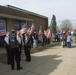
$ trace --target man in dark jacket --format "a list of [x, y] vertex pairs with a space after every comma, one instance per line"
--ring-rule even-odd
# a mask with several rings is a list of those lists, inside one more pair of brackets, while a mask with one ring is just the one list
[[[16, 63], [13, 61], [16, 60], [17, 68], [17, 70], [21, 70], [23, 68], [20, 66], [20, 62], [19, 49], [19, 41], [18, 43], [16, 36], [17, 38], [16, 33], [14, 29], [12, 29], [10, 37], [10, 42], [11, 54], [11, 69], [14, 70], [14, 64]], [[15, 56], [15, 59], [14, 58]]]
[[26, 59], [25, 60], [26, 62], [30, 62], [31, 60], [31, 53], [30, 55], [31, 44], [30, 35], [26, 34], [25, 34], [23, 42], [24, 42], [24, 48]]

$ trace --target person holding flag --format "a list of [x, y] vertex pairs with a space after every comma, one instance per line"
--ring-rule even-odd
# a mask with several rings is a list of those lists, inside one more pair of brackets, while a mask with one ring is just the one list
[[30, 36], [34, 31], [35, 29], [34, 22], [29, 29], [27, 30], [29, 31], [27, 31]]
[[32, 38], [33, 34], [34, 30], [35, 32], [35, 27], [33, 22], [30, 28], [29, 28], [27, 32], [30, 36], [31, 44], [32, 47], [33, 45], [33, 36]]
[[30, 52], [31, 48], [31, 44], [30, 35], [26, 33], [25, 32], [23, 41], [24, 43], [24, 50], [26, 58], [25, 60], [26, 62], [30, 62], [31, 60], [31, 56]]
[[46, 31], [47, 30], [44, 30], [43, 35], [43, 46], [46, 45], [47, 41], [46, 34], [47, 36]]
[[46, 34], [47, 39], [47, 43], [50, 44], [51, 36], [51, 32], [49, 28], [47, 30], [47, 36]]
[[40, 29], [38, 35], [38, 40], [42, 45], [43, 41], [43, 36], [42, 27], [40, 25]]
[[27, 28], [26, 24], [24, 24], [21, 29], [20, 32], [23, 36], [24, 33], [27, 33]]
[[13, 61], [16, 61], [17, 69], [17, 70], [21, 70], [22, 68], [20, 65], [20, 56], [19, 45], [19, 41], [17, 39], [17, 35], [15, 30], [13, 29], [12, 28], [9, 39], [10, 48], [11, 52], [10, 50], [11, 62], [11, 69], [14, 70], [15, 66], [15, 62]]

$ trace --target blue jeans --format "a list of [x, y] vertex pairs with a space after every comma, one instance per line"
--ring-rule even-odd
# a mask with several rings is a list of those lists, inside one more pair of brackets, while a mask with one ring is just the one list
[[71, 46], [71, 42], [67, 42], [67, 47], [70, 48]]

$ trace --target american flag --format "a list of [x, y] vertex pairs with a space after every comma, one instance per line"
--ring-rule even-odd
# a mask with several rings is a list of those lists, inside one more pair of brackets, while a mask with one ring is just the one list
[[29, 29], [28, 28], [28, 33], [31, 34], [32, 34], [35, 29], [35, 27], [33, 23]]
[[42, 42], [43, 42], [43, 37], [42, 36], [43, 34], [41, 26], [40, 25], [40, 29], [38, 35], [38, 40]]
[[6, 29], [4, 24], [2, 23], [0, 23], [0, 36], [2, 36], [6, 35]]
[[47, 33], [46, 37], [49, 38], [51, 38], [51, 33], [50, 29], [47, 29]]
[[27, 29], [26, 24], [24, 24], [21, 29], [20, 32], [22, 34], [27, 33]]

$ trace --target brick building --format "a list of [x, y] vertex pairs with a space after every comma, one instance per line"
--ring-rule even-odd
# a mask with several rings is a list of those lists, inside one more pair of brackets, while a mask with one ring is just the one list
[[23, 9], [22, 9], [9, 5], [6, 6], [0, 6], [0, 23], [3, 22], [6, 27], [6, 31], [9, 31], [13, 28], [17, 30], [21, 29], [21, 26], [25, 23], [27, 22], [27, 26], [30, 27], [33, 22], [34, 24], [34, 25], [36, 28], [38, 32], [40, 26], [42, 26], [43, 31], [45, 29], [47, 29], [48, 25], [48, 17], [38, 14], [28, 11], [27, 11]]
[[[36, 27], [37, 33], [41, 25], [43, 30], [46, 29], [47, 29], [48, 25], [48, 17], [38, 14], [32, 12], [22, 9], [9, 5], [5, 6], [0, 6], [0, 24], [4, 25], [6, 29], [6, 31], [11, 31], [12, 27], [13, 28], [16, 30], [20, 30], [23, 24], [24, 25], [26, 23], [27, 23], [27, 27], [30, 27], [32, 24], [33, 22], [35, 27]], [[0, 47], [2, 44], [3, 36], [1, 37], [0, 35]]]

